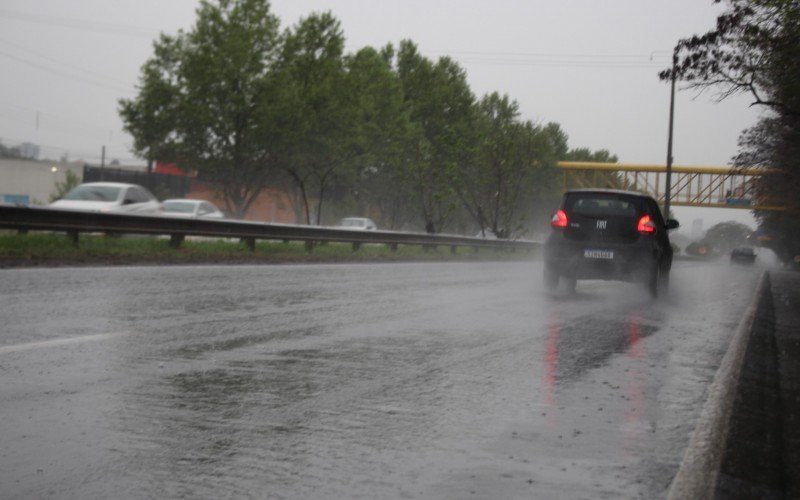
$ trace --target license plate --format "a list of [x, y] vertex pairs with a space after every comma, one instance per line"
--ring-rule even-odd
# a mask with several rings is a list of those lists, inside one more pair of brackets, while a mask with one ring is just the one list
[[613, 250], [586, 249], [584, 251], [584, 257], [594, 259], [614, 259], [614, 254]]

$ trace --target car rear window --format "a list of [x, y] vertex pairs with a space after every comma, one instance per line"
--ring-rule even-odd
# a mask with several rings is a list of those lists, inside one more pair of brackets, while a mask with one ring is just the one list
[[68, 194], [62, 198], [65, 200], [88, 201], [112, 202], [117, 200], [120, 192], [120, 188], [110, 186], [88, 185], [81, 185], [68, 193]]
[[568, 196], [565, 205], [566, 210], [573, 214], [593, 217], [594, 216], [629, 216], [634, 217], [641, 211], [638, 209], [639, 201], [633, 198], [610, 194], [580, 194]]
[[189, 202], [179, 202], [171, 201], [169, 202], [164, 202], [163, 207], [165, 212], [190, 213], [194, 213], [195, 203]]
[[340, 226], [349, 227], [363, 227], [367, 224], [366, 223], [363, 219], [349, 219], [345, 218], [347, 219], [342, 219], [340, 223]]

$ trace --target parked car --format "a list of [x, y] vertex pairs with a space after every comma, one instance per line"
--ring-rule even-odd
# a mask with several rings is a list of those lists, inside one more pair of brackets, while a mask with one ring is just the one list
[[730, 262], [733, 264], [753, 264], [756, 259], [756, 253], [752, 247], [740, 247], [732, 250], [730, 254]]
[[493, 240], [498, 239], [497, 235], [490, 229], [484, 229], [479, 231], [473, 236], [477, 238], [489, 239]]
[[664, 220], [656, 202], [652, 197], [634, 192], [614, 190], [587, 189], [567, 191], [552, 218], [552, 232], [544, 244], [544, 284], [554, 290], [561, 278], [565, 279], [569, 289], [574, 290], [578, 279], [589, 279], [638, 281], [645, 282], [652, 297], [667, 287], [673, 254], [667, 231], [680, 226], [676, 220]]
[[202, 218], [221, 219], [225, 217], [224, 213], [219, 210], [216, 206], [209, 202], [204, 200], [186, 199], [169, 199], [162, 202], [165, 216], [180, 218]]
[[143, 187], [132, 184], [109, 182], [82, 183], [58, 200], [47, 206], [60, 209], [85, 211], [148, 214], [160, 214], [163, 209], [161, 204], [152, 193]]
[[353, 230], [363, 230], [372, 231], [377, 230], [377, 226], [373, 220], [368, 218], [354, 217], [348, 217], [340, 220], [339, 224], [336, 227]]

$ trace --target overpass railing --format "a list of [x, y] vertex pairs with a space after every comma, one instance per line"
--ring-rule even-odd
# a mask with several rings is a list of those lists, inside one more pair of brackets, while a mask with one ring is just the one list
[[[754, 196], [755, 179], [768, 173], [764, 169], [737, 167], [672, 166], [671, 205], [682, 206], [776, 211], [784, 209]], [[565, 190], [573, 188], [613, 188], [644, 192], [650, 194], [662, 205], [665, 197], [666, 169], [665, 165], [650, 165], [560, 161], [558, 165], [562, 171], [562, 185]]]

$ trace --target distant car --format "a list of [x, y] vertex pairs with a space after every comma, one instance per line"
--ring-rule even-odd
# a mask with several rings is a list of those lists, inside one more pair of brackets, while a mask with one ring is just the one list
[[749, 247], [740, 247], [742, 248], [737, 248], [731, 251], [730, 256], [730, 263], [747, 264], [753, 264], [756, 259], [756, 254], [753, 248]]
[[368, 218], [352, 217], [348, 217], [340, 220], [340, 221], [336, 227], [353, 230], [361, 230], [372, 231], [377, 230], [377, 226], [373, 220]]
[[169, 199], [162, 202], [165, 216], [180, 218], [199, 218], [222, 219], [226, 216], [219, 210], [216, 206], [209, 202], [204, 200], [186, 199]]
[[493, 239], [498, 239], [496, 234], [490, 229], [486, 229], [479, 231], [473, 236], [477, 238], [490, 239], [495, 240]]
[[132, 184], [109, 182], [82, 183], [58, 200], [47, 206], [58, 209], [103, 212], [147, 214], [161, 214], [162, 206], [155, 196], [142, 186]]
[[573, 291], [578, 279], [589, 279], [639, 281], [646, 283], [649, 292], [654, 297], [667, 286], [673, 255], [667, 232], [679, 226], [676, 220], [664, 220], [656, 201], [650, 196], [628, 191], [588, 189], [567, 191], [551, 220], [552, 232], [544, 246], [544, 284], [554, 290], [561, 278], [565, 279], [569, 289]]

